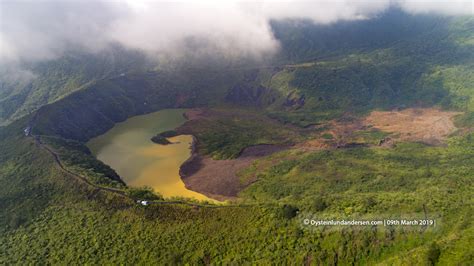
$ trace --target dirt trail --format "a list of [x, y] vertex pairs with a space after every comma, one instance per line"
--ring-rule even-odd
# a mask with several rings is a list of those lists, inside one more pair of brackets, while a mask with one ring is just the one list
[[100, 186], [95, 184], [91, 182], [85, 177], [70, 171], [69, 170], [65, 168], [63, 164], [59, 158], [59, 155], [55, 152], [48, 146], [46, 144], [42, 143], [39, 136], [33, 136], [33, 138], [38, 146], [42, 148], [50, 154], [51, 154], [56, 164], [59, 168], [61, 170], [71, 176], [87, 184], [88, 185], [100, 190], [102, 190], [112, 192], [128, 198], [123, 190], [107, 187]]

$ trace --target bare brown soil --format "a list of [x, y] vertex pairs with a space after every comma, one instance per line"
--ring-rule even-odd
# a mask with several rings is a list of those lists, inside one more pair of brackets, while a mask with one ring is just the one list
[[[365, 125], [358, 119], [349, 115], [345, 115], [340, 119], [336, 120], [332, 120], [324, 124], [317, 126], [313, 127], [316, 131], [320, 131], [317, 129], [322, 129], [321, 132], [316, 133], [314, 137], [304, 142], [300, 143], [295, 146], [297, 148], [305, 151], [309, 151], [343, 147], [351, 144], [352, 135], [355, 131], [362, 130], [366, 129]], [[329, 134], [333, 137], [330, 139], [326, 139], [321, 136], [325, 134]]]
[[230, 200], [235, 199], [240, 191], [255, 180], [249, 180], [244, 183], [241, 181], [237, 174], [240, 170], [244, 169], [250, 166], [254, 160], [259, 158], [287, 148], [286, 146], [268, 145], [256, 145], [245, 149], [239, 157], [235, 159], [223, 160], [214, 160], [207, 156], [195, 154], [186, 162], [180, 167], [180, 174], [187, 188], [204, 194], [209, 197], [219, 200]]
[[[361, 145], [364, 143], [358, 143], [354, 133], [358, 131], [378, 130], [392, 134], [388, 137], [380, 140], [378, 146], [390, 147], [399, 141], [417, 141], [432, 145], [438, 145], [443, 144], [446, 137], [458, 129], [453, 124], [453, 117], [462, 113], [445, 111], [433, 108], [410, 108], [399, 111], [372, 111], [365, 119], [360, 119], [349, 116], [337, 120], [333, 120], [321, 126], [323, 130], [312, 138], [302, 143], [297, 144], [296, 147], [303, 150], [317, 150], [333, 148], [350, 147], [356, 145]], [[324, 134], [330, 134], [333, 138], [327, 139], [321, 137]]]
[[404, 141], [418, 141], [430, 144], [437, 145], [443, 143], [447, 136], [454, 132], [457, 129], [453, 122], [453, 117], [462, 113], [456, 112], [448, 112], [433, 108], [410, 108], [400, 111], [374, 111], [362, 122], [367, 126], [372, 126], [383, 131], [394, 133], [393, 135], [396, 139]]

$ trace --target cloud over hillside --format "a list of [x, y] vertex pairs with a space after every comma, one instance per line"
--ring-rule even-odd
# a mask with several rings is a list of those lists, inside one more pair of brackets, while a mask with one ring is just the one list
[[343, 20], [352, 20], [369, 19], [393, 6], [398, 7], [410, 13], [435, 13], [445, 15], [466, 15], [473, 14], [473, 0], [394, 0], [360, 1], [338, 0], [339, 1], [319, 0], [308, 1], [300, 0], [278, 1], [274, 0], [246, 1], [239, 0], [169, 1], [126, 0], [118, 1], [75, 1], [71, 0], [35, 1], [8, 1], [0, 1], [0, 64], [22, 60], [33, 61], [52, 59], [71, 49], [83, 49], [89, 51], [97, 51], [111, 44], [116, 43], [153, 54], [159, 53], [178, 56], [190, 50], [197, 53], [219, 52], [231, 56], [250, 56], [257, 57], [275, 52], [278, 48], [278, 42], [273, 36], [269, 22], [273, 19], [310, 19], [316, 23], [328, 24]]

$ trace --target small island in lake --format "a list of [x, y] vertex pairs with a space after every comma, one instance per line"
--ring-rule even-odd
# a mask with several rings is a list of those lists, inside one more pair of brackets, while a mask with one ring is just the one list
[[169, 130], [160, 133], [152, 137], [151, 140], [152, 141], [155, 143], [163, 145], [173, 144], [166, 138], [174, 137], [178, 135], [179, 134], [175, 131], [173, 130]]
[[152, 141], [155, 143], [159, 144], [164, 145], [172, 144], [172, 142], [171, 142], [166, 138], [158, 134], [158, 135], [152, 137], [151, 140]]

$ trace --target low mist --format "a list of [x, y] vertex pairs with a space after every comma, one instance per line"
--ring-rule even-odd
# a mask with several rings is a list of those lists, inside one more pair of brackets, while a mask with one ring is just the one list
[[[190, 53], [206, 54], [220, 53], [230, 57], [248, 57], [255, 58], [270, 56], [278, 50], [279, 44], [273, 35], [269, 22], [273, 19], [311, 19], [314, 23], [328, 24], [343, 20], [347, 21], [369, 19], [392, 7], [397, 7], [409, 13], [433, 13], [447, 16], [473, 14], [473, 4], [471, 0], [444, 1], [396, 0], [364, 1], [300, 1], [296, 0], [280, 1], [219, 1], [215, 0], [199, 1], [66, 1], [0, 1], [0, 64], [49, 60], [62, 55], [70, 50], [99, 51], [115, 43], [128, 48], [141, 50], [151, 55], [164, 55], [172, 57], [182, 57]], [[189, 46], [190, 42], [201, 44], [196, 46]]]

